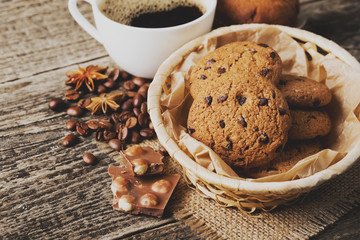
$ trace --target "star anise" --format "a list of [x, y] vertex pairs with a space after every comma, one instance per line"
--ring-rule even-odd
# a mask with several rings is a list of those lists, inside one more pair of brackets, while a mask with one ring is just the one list
[[91, 111], [92, 114], [99, 112], [101, 107], [101, 109], [104, 114], [107, 112], [108, 108], [108, 107], [114, 110], [115, 111], [120, 107], [117, 103], [116, 101], [120, 99], [123, 95], [125, 93], [121, 92], [115, 92], [117, 93], [112, 93], [108, 94], [104, 93], [99, 96], [100, 97], [95, 97], [91, 98], [91, 102], [86, 108]]
[[82, 86], [85, 84], [86, 86], [91, 92], [94, 91], [95, 86], [94, 85], [94, 80], [98, 80], [105, 79], [109, 76], [101, 73], [105, 71], [106, 71], [107, 67], [101, 67], [93, 65], [90, 65], [85, 68], [79, 66], [79, 70], [76, 70], [68, 72], [66, 74], [69, 79], [66, 82], [67, 85], [75, 85], [75, 90], [77, 90]]

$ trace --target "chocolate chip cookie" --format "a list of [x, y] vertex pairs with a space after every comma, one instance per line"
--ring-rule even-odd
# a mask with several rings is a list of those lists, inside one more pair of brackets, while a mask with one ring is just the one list
[[292, 125], [289, 131], [289, 139], [312, 139], [318, 136], [326, 136], [330, 132], [331, 128], [331, 120], [329, 116], [325, 111], [317, 110], [291, 110], [290, 112], [292, 120]]
[[322, 149], [321, 142], [317, 139], [310, 140], [289, 140], [285, 146], [284, 151], [276, 158], [270, 162], [269, 166], [263, 169], [251, 169], [245, 173], [240, 173], [241, 175], [253, 178], [258, 178], [267, 176], [277, 174], [283, 173], [288, 171], [297, 164], [300, 160], [317, 153]]
[[[277, 54], [268, 60], [272, 51], [256, 57], [244, 54], [236, 58], [238, 49], [244, 48], [244, 44], [251, 45], [256, 49], [269, 48], [252, 43], [233, 43], [218, 49], [206, 56], [201, 60], [205, 65], [209, 63], [209, 69], [202, 68], [198, 71], [194, 71], [192, 87], [199, 86], [193, 90], [194, 101], [190, 109], [188, 119], [188, 131], [191, 136], [209, 146], [232, 167], [248, 168], [266, 165], [281, 152], [287, 140], [288, 131], [291, 124], [288, 106], [280, 91], [274, 85], [281, 63], [273, 59], [278, 58]], [[200, 79], [205, 70], [210, 80], [202, 89], [197, 83], [207, 79]], [[265, 69], [271, 69], [265, 74], [260, 73]]]
[[297, 107], [320, 107], [329, 104], [332, 98], [332, 94], [328, 87], [324, 84], [308, 78], [304, 77], [297, 76], [291, 75], [282, 75], [279, 80], [278, 87], [284, 96], [290, 106]]
[[[210, 89], [218, 87], [219, 78], [223, 79], [224, 88], [229, 88], [233, 82], [227, 82], [226, 79], [231, 78], [231, 76], [236, 75], [238, 79], [231, 79], [236, 82], [249, 83], [255, 83], [261, 81], [267, 81], [276, 84], [278, 81], [282, 68], [282, 63], [280, 57], [272, 48], [265, 44], [250, 42], [234, 42], [225, 45], [208, 54], [199, 61], [191, 70], [189, 77], [190, 92], [193, 97], [197, 95], [205, 89]], [[241, 72], [243, 74], [237, 74]]]

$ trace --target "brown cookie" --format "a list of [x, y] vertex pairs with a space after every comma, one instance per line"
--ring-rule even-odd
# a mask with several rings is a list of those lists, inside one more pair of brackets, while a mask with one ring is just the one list
[[318, 136], [326, 136], [330, 132], [331, 128], [331, 120], [329, 116], [325, 111], [311, 110], [290, 110], [290, 113], [292, 121], [292, 125], [289, 131], [289, 139], [312, 139]]
[[287, 104], [281, 93], [272, 83], [265, 81], [253, 81], [247, 82], [247, 77], [242, 81], [238, 81], [244, 77], [243, 71], [236, 74], [220, 76], [217, 80], [219, 86], [211, 89], [207, 88], [198, 94], [193, 103], [190, 109], [188, 119], [188, 129], [191, 136], [212, 148], [225, 161], [231, 166], [246, 168], [261, 166], [265, 165], [277, 156], [282, 150], [287, 140], [288, 131], [290, 127], [291, 121]]
[[263, 169], [251, 169], [244, 173], [240, 173], [240, 176], [250, 177], [253, 178], [258, 178], [278, 174], [283, 173], [288, 171], [300, 161], [300, 160], [317, 153], [317, 152], [321, 151], [322, 147], [321, 142], [317, 139], [312, 140], [289, 140], [285, 146], [284, 150], [278, 157], [271, 161], [268, 167]]
[[260, 81], [268, 81], [276, 84], [281, 73], [282, 67], [281, 59], [273, 49], [265, 44], [250, 42], [234, 42], [225, 45], [206, 55], [192, 68], [189, 76], [190, 92], [193, 97], [199, 94], [199, 92], [208, 89], [216, 88], [218, 84], [218, 79], [227, 79], [234, 75], [236, 75], [238, 79], [232, 79], [232, 82], [221, 81], [225, 84], [224, 88], [229, 88], [234, 82], [244, 84], [254, 83]]
[[320, 107], [329, 104], [332, 98], [332, 94], [328, 87], [324, 84], [308, 78], [291, 75], [282, 75], [278, 84], [278, 87], [284, 96], [290, 106], [299, 107]]

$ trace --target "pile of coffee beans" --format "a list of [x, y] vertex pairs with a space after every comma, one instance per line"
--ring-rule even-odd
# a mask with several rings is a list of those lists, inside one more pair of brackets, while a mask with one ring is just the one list
[[[107, 142], [111, 148], [117, 151], [124, 149], [126, 144], [135, 144], [139, 143], [145, 139], [151, 139], [155, 137], [155, 132], [147, 110], [147, 93], [151, 80], [133, 76], [126, 72], [115, 68], [108, 74], [108, 78], [96, 84], [96, 89], [93, 93], [89, 93], [82, 90], [78, 91], [71, 89], [66, 92], [63, 98], [56, 98], [49, 101], [49, 108], [54, 111], [66, 111], [68, 116], [73, 117], [66, 124], [66, 129], [73, 132], [69, 134], [63, 139], [62, 144], [65, 147], [70, 147], [78, 144], [79, 136], [86, 137], [93, 135], [97, 141], [102, 141]], [[94, 117], [86, 107], [90, 105], [92, 97], [97, 97], [101, 94], [121, 89], [125, 92], [116, 103], [120, 106], [116, 111], [110, 110], [113, 112], [108, 111], [104, 114]], [[96, 158], [91, 153], [87, 153], [84, 158], [85, 163], [94, 164]], [[87, 117], [87, 120], [83, 120], [82, 117]], [[88, 118], [89, 114], [93, 117]]]

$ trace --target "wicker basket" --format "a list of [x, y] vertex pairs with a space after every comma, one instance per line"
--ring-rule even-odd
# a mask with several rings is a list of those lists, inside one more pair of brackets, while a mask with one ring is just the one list
[[[160, 98], [163, 91], [163, 87], [174, 67], [183, 60], [182, 56], [188, 54], [191, 50], [196, 48], [206, 38], [221, 36], [221, 34], [232, 32], [240, 32], [244, 30], [260, 28], [267, 26], [263, 24], [248, 24], [246, 25], [238, 25], [215, 30], [205, 35], [190, 42], [171, 55], [159, 68], [149, 89], [148, 104], [149, 113], [159, 140], [162, 145], [166, 148], [172, 158], [182, 165], [184, 172], [184, 176], [200, 193], [212, 198], [218, 203], [224, 206], [235, 206], [242, 210], [253, 211], [257, 209], [270, 210], [279, 205], [291, 203], [301, 195], [317, 187], [323, 183], [348, 169], [360, 156], [360, 147], [355, 147], [340, 161], [324, 170], [305, 178], [290, 181], [278, 182], [254, 182], [227, 177], [220, 175], [206, 169], [198, 164], [183, 151], [179, 147], [174, 139], [171, 138], [165, 129], [160, 102]], [[312, 33], [299, 29], [282, 26], [274, 26], [294, 38], [307, 42], [313, 43], [325, 51], [333, 54], [347, 64], [356, 69], [360, 69], [360, 63], [345, 50], [333, 42]]]

